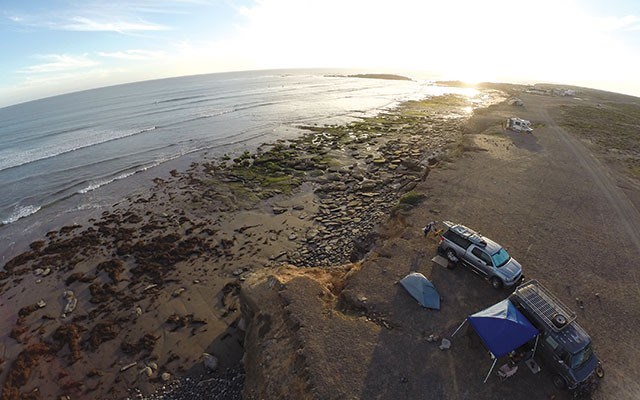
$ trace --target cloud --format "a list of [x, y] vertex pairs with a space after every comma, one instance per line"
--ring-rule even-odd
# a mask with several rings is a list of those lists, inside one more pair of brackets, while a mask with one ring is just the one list
[[28, 74], [42, 74], [65, 71], [76, 70], [96, 66], [100, 64], [93, 60], [89, 59], [86, 55], [76, 56], [64, 54], [50, 54], [38, 57], [49, 61], [46, 62], [26, 67], [17, 72]]
[[170, 28], [166, 26], [141, 20], [134, 22], [119, 20], [115, 21], [103, 20], [98, 20], [80, 16], [74, 16], [63, 22], [51, 24], [51, 28], [60, 30], [97, 32], [102, 31], [122, 33], [137, 31], [156, 31], [169, 30]]
[[156, 59], [164, 56], [166, 53], [159, 51], [154, 51], [134, 49], [132, 50], [121, 51], [113, 52], [99, 52], [98, 55], [102, 57], [113, 58], [127, 60], [147, 60]]
[[47, 11], [15, 13], [6, 17], [16, 24], [31, 28], [67, 31], [90, 32], [115, 32], [123, 34], [131, 32], [159, 31], [170, 30], [170, 27], [145, 18], [157, 14], [178, 14], [183, 12], [184, 6], [192, 3], [179, 0], [163, 2], [141, 0], [127, 1], [113, 0], [109, 2], [88, 1], [81, 3], [81, 6], [72, 5], [65, 7], [55, 8]]
[[601, 18], [597, 18], [591, 26], [594, 28], [604, 32], [625, 31], [636, 31], [640, 30], [640, 17], [633, 15], [627, 15], [623, 17], [612, 16]]
[[640, 31], [640, 17], [634, 15], [630, 15], [625, 17], [621, 18], [621, 21], [623, 25], [623, 30], [630, 31]]

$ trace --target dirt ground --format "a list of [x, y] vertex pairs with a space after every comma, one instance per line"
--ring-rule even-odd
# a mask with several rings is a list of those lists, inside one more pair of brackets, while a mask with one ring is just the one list
[[[421, 229], [427, 222], [448, 220], [463, 223], [504, 245], [522, 265], [526, 277], [538, 279], [578, 313], [578, 322], [588, 331], [607, 374], [594, 399], [640, 399], [640, 352], [637, 348], [640, 295], [636, 258], [640, 253], [640, 186], [630, 171], [635, 155], [624, 148], [632, 137], [634, 116], [625, 121], [626, 141], [613, 152], [603, 147], [606, 132], [600, 123], [597, 135], [581, 135], [590, 124], [571, 125], [571, 134], [562, 112], [572, 105], [602, 110], [637, 99], [599, 92], [579, 91], [580, 99], [519, 93], [524, 108], [503, 103], [479, 110], [468, 120], [474, 100], [448, 96], [407, 103], [398, 110], [347, 126], [313, 127], [311, 135], [298, 141], [266, 146], [262, 154], [245, 154], [222, 165], [217, 159], [156, 180], [153, 189], [115, 205], [94, 220], [47, 233], [24, 253], [6, 263], [0, 274], [0, 372], [5, 398], [184, 398], [201, 397], [263, 399], [279, 398], [356, 399], [432, 398], [453, 399], [562, 399], [570, 396], [553, 388], [547, 367], [535, 376], [523, 367], [515, 376], [502, 384], [493, 373], [486, 384], [481, 383], [492, 364], [486, 349], [463, 334], [455, 336], [450, 350], [440, 351], [429, 336], [449, 337], [466, 316], [508, 297], [509, 290], [497, 290], [464, 268], [449, 270], [433, 263], [438, 240], [423, 237]], [[424, 310], [396, 283], [409, 272], [419, 271], [434, 282], [443, 299], [441, 311]], [[534, 135], [504, 132], [500, 122], [513, 115], [532, 120]], [[205, 368], [203, 351], [215, 355], [218, 368]], [[70, 297], [75, 297], [77, 307], [65, 312]], [[510, 92], [520, 88], [509, 85], [496, 87]], [[488, 90], [488, 100], [502, 96]]]
[[[492, 362], [486, 350], [461, 334], [452, 339], [452, 348], [444, 352], [426, 338], [433, 334], [449, 337], [464, 317], [508, 297], [509, 289], [497, 290], [464, 268], [448, 270], [432, 262], [437, 246], [436, 239], [422, 237], [421, 228], [430, 220], [450, 220], [468, 225], [507, 247], [511, 255], [521, 262], [527, 279], [537, 279], [577, 312], [579, 322], [591, 336], [594, 348], [607, 373], [593, 399], [640, 399], [640, 306], [640, 287], [637, 266], [640, 244], [638, 191], [633, 181], [616, 166], [597, 159], [591, 145], [566, 132], [552, 117], [560, 105], [589, 104], [594, 106], [603, 99], [556, 97], [521, 93], [524, 107], [513, 107], [503, 103], [477, 115], [468, 123], [466, 152], [453, 163], [440, 163], [415, 190], [427, 196], [420, 206], [389, 219], [381, 231], [381, 240], [363, 264], [336, 270], [332, 276], [296, 275], [287, 270], [253, 276], [242, 289], [251, 322], [246, 345], [247, 376], [245, 398], [351, 398], [374, 399], [418, 398], [465, 399], [561, 399], [571, 396], [554, 388], [547, 366], [536, 376], [523, 366], [510, 380], [501, 383], [494, 372], [486, 384], [482, 384]], [[396, 282], [411, 271], [421, 272], [434, 283], [443, 298], [441, 311], [423, 310]], [[535, 129], [532, 135], [501, 131], [499, 122], [513, 114], [532, 121]], [[585, 304], [581, 310], [577, 299]]]

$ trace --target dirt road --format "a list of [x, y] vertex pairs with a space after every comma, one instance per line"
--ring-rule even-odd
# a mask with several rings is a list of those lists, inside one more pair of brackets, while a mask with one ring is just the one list
[[[636, 252], [640, 255], [640, 233], [638, 229], [640, 225], [640, 213], [629, 197], [622, 191], [617, 182], [624, 178], [620, 176], [612, 176], [611, 171], [593, 156], [581, 142], [556, 124], [545, 108], [539, 106], [536, 113], [544, 123], [548, 125], [551, 131], [559, 137], [572, 154], [574, 159], [580, 166], [585, 174], [590, 178], [594, 185], [593, 190], [606, 197], [613, 214], [617, 216], [617, 220], [626, 235], [628, 241], [632, 243]], [[638, 271], [632, 267], [629, 271], [637, 285]], [[630, 245], [623, 242], [622, 245]]]

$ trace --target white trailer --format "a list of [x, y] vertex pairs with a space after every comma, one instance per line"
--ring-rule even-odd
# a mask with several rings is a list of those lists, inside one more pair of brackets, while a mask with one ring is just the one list
[[532, 133], [533, 131], [530, 125], [531, 125], [530, 121], [514, 117], [506, 119], [506, 129], [508, 129], [517, 132]]

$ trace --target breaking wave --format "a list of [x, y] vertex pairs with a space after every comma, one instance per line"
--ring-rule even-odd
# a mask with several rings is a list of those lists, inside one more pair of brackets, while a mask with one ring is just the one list
[[87, 134], [69, 141], [61, 141], [58, 146], [51, 147], [43, 146], [38, 148], [4, 154], [0, 153], [0, 171], [39, 161], [93, 146], [112, 141], [156, 130], [157, 126], [152, 126], [146, 128], [135, 130], [113, 131], [88, 131]]
[[29, 206], [16, 207], [15, 211], [5, 220], [2, 220], [1, 225], [5, 225], [13, 223], [20, 219], [36, 213], [42, 208], [38, 206], [29, 205]]
[[93, 191], [101, 187], [120, 180], [125, 179], [134, 175], [137, 173], [142, 172], [159, 165], [160, 161], [151, 165], [121, 174], [115, 177], [96, 182], [92, 182], [87, 186], [81, 189], [76, 192], [78, 194], [85, 194], [89, 192]]

